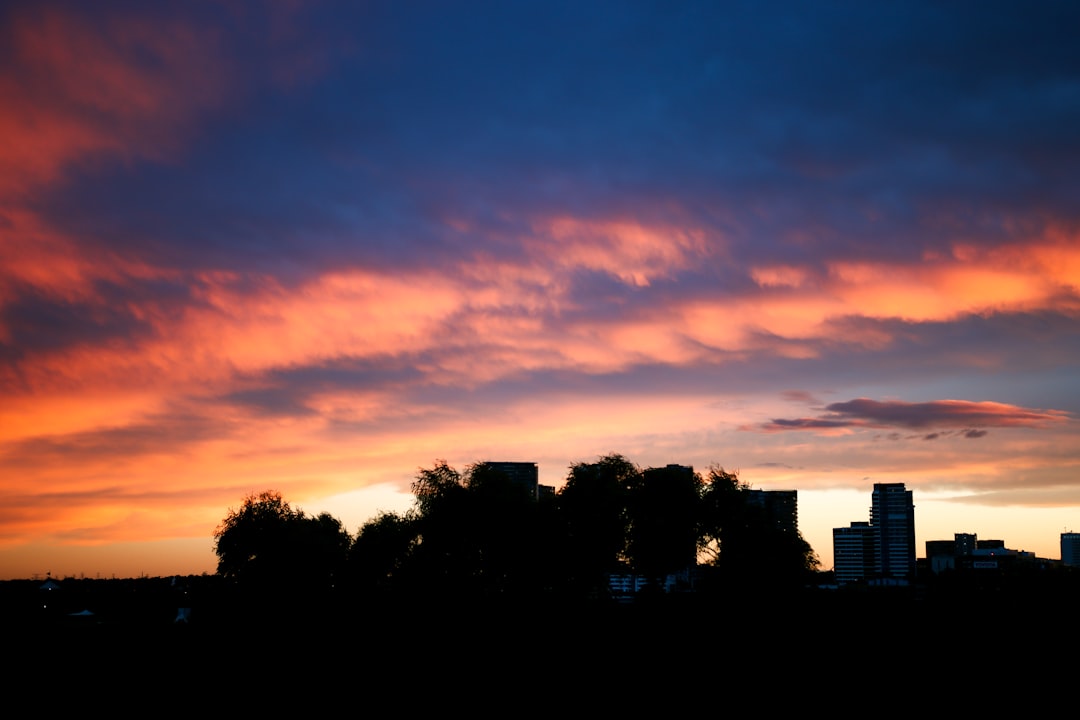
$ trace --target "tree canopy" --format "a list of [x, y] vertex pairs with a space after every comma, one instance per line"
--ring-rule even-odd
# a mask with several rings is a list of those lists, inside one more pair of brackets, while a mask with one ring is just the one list
[[283, 583], [326, 589], [339, 581], [363, 592], [407, 592], [430, 597], [522, 596], [554, 592], [589, 597], [606, 594], [611, 573], [636, 573], [657, 585], [672, 574], [708, 576], [710, 589], [750, 584], [775, 588], [801, 584], [818, 565], [816, 555], [795, 528], [793, 494], [789, 522], [769, 503], [784, 500], [783, 493], [766, 494], [753, 489], [719, 466], [710, 467], [705, 476], [681, 465], [642, 469], [617, 453], [570, 466], [564, 485], [548, 500], [505, 474], [498, 464], [479, 462], [459, 471], [442, 460], [418, 470], [413, 483], [414, 506], [406, 513], [378, 513], [351, 537], [338, 520], [325, 513], [312, 517], [290, 506], [278, 492], [268, 491], [246, 497], [238, 510], [231, 510], [214, 533], [219, 574], [251, 588]]
[[606, 586], [608, 574], [625, 567], [627, 562], [629, 522], [628, 497], [639, 482], [641, 470], [623, 456], [612, 454], [591, 463], [578, 463], [571, 466], [565, 483], [556, 496], [556, 508], [560, 525], [561, 555], [566, 580], [576, 587], [592, 592]]
[[801, 584], [819, 567], [819, 559], [794, 525], [778, 521], [782, 509], [769, 502], [783, 495], [763, 493], [740, 481], [736, 473], [728, 472], [718, 466], [712, 466], [704, 482], [698, 541], [700, 558], [717, 572], [724, 581], [745, 587], [772, 588]]
[[339, 520], [326, 513], [311, 517], [299, 509], [294, 509], [277, 491], [265, 491], [245, 497], [239, 509], [231, 509], [214, 533], [219, 574], [249, 587], [281, 587], [287, 585], [305, 586], [314, 589], [325, 589], [331, 586], [342, 569], [351, 543], [351, 538]]

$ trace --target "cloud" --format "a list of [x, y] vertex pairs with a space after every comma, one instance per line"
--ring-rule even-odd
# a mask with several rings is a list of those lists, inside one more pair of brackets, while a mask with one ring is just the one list
[[1040, 427], [1068, 419], [1068, 414], [1057, 410], [1035, 410], [994, 402], [974, 402], [958, 400], [946, 400], [918, 403], [898, 401], [877, 401], [865, 398], [859, 398], [849, 401], [827, 405], [826, 409], [833, 415], [856, 422], [863, 422], [886, 427], [904, 427], [916, 429], [926, 427], [986, 426], [995, 427]]
[[[985, 437], [986, 432], [975, 427], [1014, 427], [1041, 428], [1070, 420], [1069, 414], [1063, 411], [1030, 409], [1002, 403], [983, 401], [944, 400], [927, 402], [879, 401], [866, 398], [858, 398], [849, 401], [834, 403], [825, 406], [826, 413], [814, 418], [774, 419], [756, 427], [760, 432], [778, 432], [792, 430], [813, 430], [845, 428], [874, 428], [881, 429], [895, 427], [910, 429], [966, 427], [962, 435], [968, 438]], [[929, 433], [923, 437], [927, 440], [937, 439], [942, 433]]]
[[796, 390], [787, 390], [781, 393], [781, 397], [790, 402], [795, 402], [803, 404], [816, 404], [818, 401], [816, 397], [810, 392], [803, 390]]
[[230, 78], [219, 37], [210, 27], [198, 25], [190, 19], [172, 17], [167, 24], [149, 15], [120, 15], [114, 12], [89, 15], [72, 5], [44, 8], [15, 5], [8, 11], [4, 71], [0, 73], [0, 103], [6, 108], [0, 127], [5, 149], [0, 156], [0, 197], [13, 192], [26, 192], [32, 185], [56, 181], [71, 162], [102, 154], [162, 160], [176, 153], [198, 115], [224, 101]]
[[850, 427], [852, 423], [842, 420], [835, 420], [819, 418], [798, 418], [794, 419], [773, 419], [766, 427], [772, 430], [811, 430], [832, 429]]

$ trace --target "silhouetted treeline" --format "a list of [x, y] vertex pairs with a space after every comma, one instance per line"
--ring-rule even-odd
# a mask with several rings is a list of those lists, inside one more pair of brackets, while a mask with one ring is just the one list
[[441, 461], [418, 471], [412, 487], [415, 503], [406, 513], [380, 512], [350, 537], [339, 521], [325, 514], [312, 518], [292, 508], [278, 493], [268, 492], [247, 498], [239, 510], [230, 512], [215, 534], [219, 574], [243, 590], [272, 596], [283, 602], [346, 594], [374, 599], [427, 599], [530, 598], [605, 599], [611, 575], [634, 576], [643, 596], [672, 588], [717, 593], [735, 587], [779, 591], [809, 583], [819, 560], [795, 528], [778, 526], [736, 475], [714, 466], [703, 476], [683, 466], [641, 469], [620, 455], [609, 455], [594, 462], [574, 464], [559, 492], [537, 494], [535, 486], [513, 482], [496, 464], [479, 462], [460, 471]]
[[[1063, 613], [1080, 599], [1080, 571], [1050, 562], [1005, 564], [998, 570], [958, 570], [931, 574], [924, 567], [911, 587], [887, 588], [854, 585], [830, 590], [830, 573], [817, 572], [818, 560], [800, 534], [768, 511], [761, 495], [722, 468], [712, 467], [703, 475], [681, 466], [641, 469], [620, 455], [572, 465], [559, 492], [538, 493], [535, 486], [511, 481], [496, 464], [478, 463], [459, 471], [442, 461], [418, 471], [413, 484], [414, 503], [407, 512], [379, 512], [352, 535], [327, 513], [312, 516], [292, 507], [279, 493], [268, 491], [245, 498], [239, 509], [230, 510], [215, 532], [218, 573], [196, 577], [125, 580], [62, 580], [56, 593], [45, 588], [55, 584], [21, 580], [0, 584], [0, 612], [13, 626], [78, 628], [91, 626], [244, 628], [288, 627], [307, 637], [360, 627], [370, 636], [380, 630], [368, 622], [373, 615], [452, 634], [455, 623], [499, 629], [499, 617], [527, 618], [535, 633], [563, 631], [587, 614], [590, 627], [624, 628], [629, 613], [636, 622], [651, 616], [684, 633], [702, 632], [694, 619], [705, 613], [775, 612], [770, 632], [797, 630], [784, 624], [813, 616], [815, 624], [797, 628], [800, 638], [820, 627], [850, 627], [852, 618], [880, 612], [903, 619], [909, 628], [954, 633], [957, 617], [969, 626], [1036, 607]], [[634, 603], [622, 604], [614, 588], [632, 578]], [[561, 612], [575, 620], [561, 625]]]

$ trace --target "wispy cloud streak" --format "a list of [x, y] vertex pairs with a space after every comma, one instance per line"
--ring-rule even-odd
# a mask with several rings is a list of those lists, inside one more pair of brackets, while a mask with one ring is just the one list
[[965, 436], [971, 438], [982, 437], [986, 433], [974, 428], [1005, 427], [1043, 428], [1070, 420], [1069, 412], [1057, 410], [1038, 410], [985, 401], [978, 402], [955, 400], [945, 400], [926, 402], [878, 401], [866, 398], [858, 398], [850, 401], [828, 404], [825, 408], [826, 412], [814, 418], [774, 419], [759, 426], [760, 430], [768, 432], [791, 430], [828, 430], [857, 427], [922, 429], [933, 428], [966, 428]]

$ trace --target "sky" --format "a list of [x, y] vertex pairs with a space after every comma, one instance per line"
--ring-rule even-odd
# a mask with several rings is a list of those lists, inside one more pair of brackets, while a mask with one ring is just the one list
[[832, 529], [868, 519], [873, 483], [902, 482], [915, 493], [917, 550], [960, 531], [1056, 559], [1061, 531], [1080, 530], [1080, 125], [1080, 4], [1061, 2], [502, 2], [103, 2], [0, 2], [0, 578], [160, 576], [214, 572], [213, 529], [248, 495], [271, 489], [307, 513], [330, 512], [352, 533], [378, 512], [408, 509], [415, 472], [443, 460], [460, 469], [483, 460], [538, 462], [542, 483], [560, 487], [570, 466], [616, 452], [644, 468], [675, 463], [734, 471], [753, 488], [798, 490], [800, 529], [827, 569], [832, 567]]

